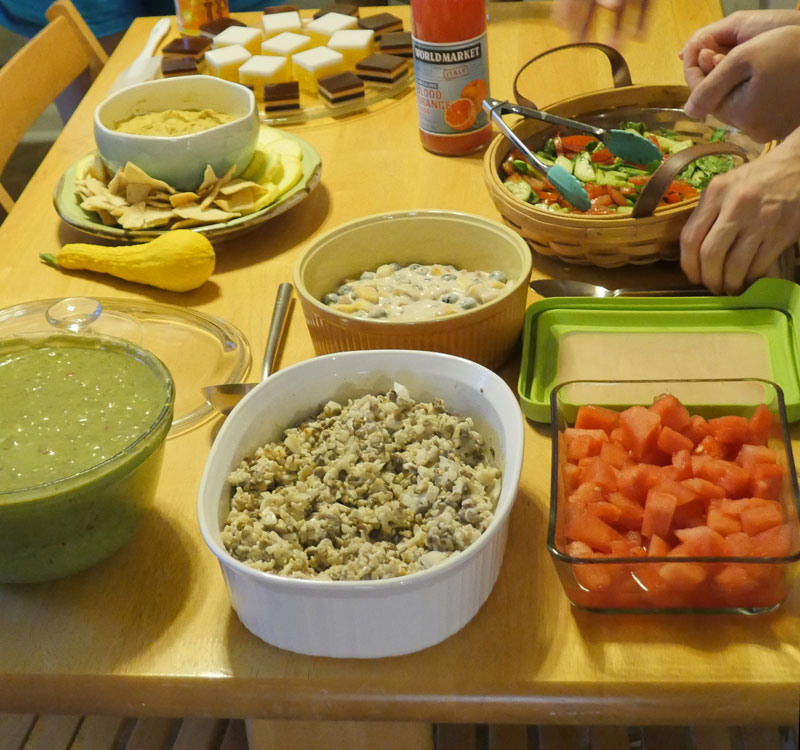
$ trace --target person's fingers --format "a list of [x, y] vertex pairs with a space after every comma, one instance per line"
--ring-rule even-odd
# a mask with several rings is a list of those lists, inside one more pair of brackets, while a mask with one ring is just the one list
[[722, 287], [725, 293], [732, 295], [737, 294], [742, 290], [754, 259], [759, 251], [762, 243], [760, 234], [749, 233], [739, 235], [733, 243], [725, 256], [722, 280]]
[[773, 235], [765, 239], [754, 258], [748, 271], [746, 278], [747, 283], [751, 283], [767, 274], [771, 266], [778, 260], [782, 253], [794, 244], [793, 239], [789, 236], [781, 235], [777, 237]]
[[645, 31], [647, 17], [649, 8], [649, 0], [640, 0], [639, 12], [636, 24], [636, 30], [637, 34], [641, 34]]
[[725, 58], [725, 53], [715, 53], [713, 56], [711, 61], [712, 67], [715, 67], [721, 63]]
[[705, 72], [698, 66], [693, 66], [685, 68], [684, 75], [685, 80], [690, 91], [694, 90], [705, 78], [706, 76]]
[[706, 75], [708, 75], [714, 67], [713, 58], [716, 53], [710, 49], [706, 48], [701, 50], [698, 56], [698, 68]]
[[555, 21], [561, 25], [571, 27], [577, 24], [575, 20], [579, 10], [585, 5], [585, 0], [559, 0], [553, 9], [552, 14]]
[[585, 39], [588, 35], [594, 15], [596, 7], [595, 2], [591, 1], [586, 3], [587, 9], [583, 20], [579, 27], [578, 35], [579, 39]]
[[719, 44], [717, 40], [714, 36], [710, 34], [703, 35], [700, 40], [700, 43], [703, 49], [709, 49], [715, 52], [722, 52], [724, 51]]
[[702, 80], [692, 90], [684, 108], [688, 115], [697, 119], [701, 119], [719, 108], [722, 101], [739, 85], [750, 77], [751, 72], [748, 64], [734, 52], [724, 57], [716, 67]]
[[701, 250], [702, 244], [718, 217], [721, 204], [721, 199], [713, 188], [713, 182], [702, 196], [699, 204], [692, 213], [683, 228], [680, 235], [680, 260], [682, 269], [691, 283], [700, 284], [702, 279], [701, 268]]

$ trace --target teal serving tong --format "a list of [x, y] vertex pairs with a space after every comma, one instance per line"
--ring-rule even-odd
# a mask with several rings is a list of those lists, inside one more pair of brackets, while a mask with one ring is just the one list
[[605, 145], [612, 154], [635, 164], [647, 164], [653, 161], [662, 161], [662, 154], [657, 145], [640, 134], [632, 131], [617, 129], [608, 130], [578, 121], [553, 115], [539, 110], [492, 99], [486, 99], [491, 102], [494, 109], [498, 109], [504, 114], [511, 113], [578, 130], [594, 136]]
[[502, 119], [502, 114], [511, 110], [505, 109], [513, 105], [491, 98], [486, 98], [483, 102], [484, 109], [504, 135], [517, 149], [527, 161], [542, 173], [559, 193], [572, 205], [577, 209], [583, 211], [589, 210], [591, 206], [590, 200], [582, 182], [560, 165], [547, 165], [531, 151], [528, 147]]

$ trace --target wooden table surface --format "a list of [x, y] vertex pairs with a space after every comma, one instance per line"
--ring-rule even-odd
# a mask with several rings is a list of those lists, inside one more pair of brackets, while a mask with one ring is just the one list
[[[130, 714], [582, 724], [795, 723], [800, 682], [800, 599], [796, 592], [779, 612], [761, 617], [685, 617], [599, 616], [572, 610], [563, 593], [545, 547], [550, 442], [548, 430], [527, 423], [525, 463], [502, 571], [492, 595], [471, 623], [445, 642], [415, 655], [382, 660], [335, 660], [295, 655], [267, 645], [245, 630], [232, 611], [217, 563], [200, 538], [195, 513], [197, 485], [218, 422], [213, 420], [169, 441], [155, 509], [134, 540], [108, 561], [72, 578], [44, 585], [0, 586], [0, 711], [84, 712]], [[315, 146], [323, 158], [322, 183], [303, 203], [249, 235], [218, 245], [218, 269], [209, 283], [189, 294], [173, 294], [86, 273], [62, 274], [40, 263], [37, 255], [84, 237], [61, 222], [52, 207], [52, 188], [68, 166], [92, 149], [91, 115], [115, 76], [136, 55], [155, 19], [138, 19], [133, 26], [0, 229], [0, 300], [4, 306], [45, 297], [91, 295], [149, 299], [188, 306], [229, 319], [247, 333], [259, 362], [276, 286], [290, 277], [297, 254], [319, 232], [362, 215], [394, 209], [425, 208], [457, 209], [499, 218], [482, 181], [482, 157], [446, 158], [429, 154], [418, 145], [414, 91], [361, 114], [289, 128]], [[693, 29], [720, 16], [719, 0], [660, 0], [654, 3], [647, 37], [624, 45], [635, 83], [682, 83], [678, 49]], [[489, 38], [492, 94], [510, 98], [513, 74], [523, 62], [541, 50], [566, 42], [566, 34], [549, 22], [547, 1], [491, 5]], [[594, 52], [543, 64], [531, 98], [544, 104], [610, 85], [607, 63]], [[676, 265], [601, 271], [535, 259], [534, 276], [566, 276], [625, 286], [680, 279]], [[282, 367], [314, 355], [299, 305], [295, 305], [280, 363]], [[519, 363], [513, 361], [502, 374], [515, 386]]]

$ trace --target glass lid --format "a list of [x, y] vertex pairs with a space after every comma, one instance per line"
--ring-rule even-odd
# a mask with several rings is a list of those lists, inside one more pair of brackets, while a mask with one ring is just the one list
[[38, 300], [0, 309], [0, 337], [52, 330], [92, 333], [125, 339], [155, 354], [168, 368], [175, 382], [176, 395], [173, 421], [169, 437], [180, 434], [207, 420], [215, 413], [204, 397], [202, 388], [209, 385], [243, 382], [251, 363], [249, 344], [243, 333], [227, 321], [189, 308], [144, 301], [113, 298], [75, 298]]

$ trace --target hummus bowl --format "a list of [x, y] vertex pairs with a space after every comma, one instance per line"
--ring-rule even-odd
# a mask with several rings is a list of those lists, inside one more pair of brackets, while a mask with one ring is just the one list
[[[111, 96], [98, 106], [94, 115], [94, 135], [99, 154], [112, 174], [130, 161], [155, 179], [162, 180], [178, 190], [192, 191], [200, 185], [207, 165], [211, 166], [219, 178], [235, 165], [235, 177], [246, 169], [255, 151], [259, 133], [259, 122], [255, 99], [252, 91], [238, 84], [207, 76], [199, 75], [150, 81], [128, 87]], [[228, 121], [198, 132], [168, 136], [125, 133], [116, 129], [120, 123], [136, 116], [162, 112], [167, 110], [198, 112], [208, 110], [233, 117]]]
[[[266, 642], [294, 652], [328, 657], [377, 658], [414, 652], [440, 642], [466, 625], [488, 598], [499, 572], [505, 547], [510, 513], [516, 496], [523, 456], [523, 425], [516, 398], [503, 380], [487, 368], [465, 359], [424, 351], [381, 350], [339, 353], [306, 360], [273, 375], [250, 392], [229, 415], [214, 442], [202, 477], [198, 499], [198, 519], [203, 538], [218, 560], [234, 609], [244, 626]], [[331, 580], [289, 577], [256, 569], [233, 557], [223, 543], [223, 530], [232, 504], [231, 472], [268, 442], [280, 440], [286, 429], [316, 414], [332, 399], [339, 403], [368, 394], [387, 393], [395, 383], [402, 384], [417, 403], [441, 399], [449, 413], [472, 418], [475, 430], [481, 435], [503, 476], [493, 515], [485, 529], [469, 546], [423, 571], [375, 580]]]
[[108, 557], [129, 540], [154, 498], [165, 440], [172, 421], [174, 386], [168, 369], [152, 354], [121, 339], [69, 333], [49, 334], [43, 333], [0, 338], [0, 421], [6, 429], [0, 440], [0, 583], [28, 583], [56, 579], [83, 570]]

